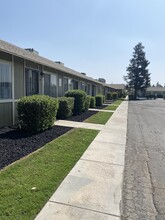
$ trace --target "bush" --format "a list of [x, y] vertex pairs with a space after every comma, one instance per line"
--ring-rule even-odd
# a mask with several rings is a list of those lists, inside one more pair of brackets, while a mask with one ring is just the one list
[[70, 90], [66, 92], [65, 95], [67, 97], [74, 97], [74, 107], [73, 114], [76, 115], [81, 114], [84, 110], [85, 112], [85, 104], [86, 96], [87, 96], [85, 92], [81, 90]]
[[122, 97], [125, 98], [126, 98], [126, 94], [127, 96], [126, 92], [123, 92]]
[[118, 98], [118, 93], [117, 92], [113, 92], [112, 95], [112, 99], [115, 100]]
[[95, 97], [91, 96], [90, 104], [90, 108], [95, 108], [96, 106], [96, 102]]
[[89, 109], [91, 100], [91, 96], [89, 94], [86, 98], [85, 103], [85, 111], [87, 111]]
[[108, 92], [107, 95], [107, 100], [112, 100], [112, 92]]
[[58, 108], [58, 100], [54, 98], [48, 96], [42, 95], [31, 95], [33, 96], [29, 96], [21, 98], [17, 106], [18, 113], [19, 127], [22, 129], [27, 131], [31, 133], [38, 133], [45, 130], [53, 125], [56, 118], [56, 116]]
[[123, 93], [121, 92], [118, 93], [118, 98], [123, 98]]
[[58, 98], [59, 103], [59, 107], [57, 113], [57, 118], [60, 119], [65, 119], [70, 117], [71, 115], [72, 117], [74, 106], [74, 98], [72, 97], [62, 97]]
[[103, 95], [96, 95], [95, 98], [96, 102], [96, 106], [102, 106], [103, 102]]
[[103, 103], [105, 103], [105, 95], [103, 95]]

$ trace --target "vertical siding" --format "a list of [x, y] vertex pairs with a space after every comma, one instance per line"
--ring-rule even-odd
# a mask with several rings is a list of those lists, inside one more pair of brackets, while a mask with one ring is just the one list
[[0, 103], [0, 127], [3, 127], [12, 125], [12, 103]]
[[24, 67], [23, 60], [19, 59], [16, 59], [15, 57], [14, 62], [14, 92], [15, 90], [14, 94], [16, 100], [17, 99], [21, 98], [24, 94]]

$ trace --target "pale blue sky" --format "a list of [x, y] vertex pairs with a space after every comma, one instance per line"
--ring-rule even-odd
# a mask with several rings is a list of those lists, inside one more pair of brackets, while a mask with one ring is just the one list
[[101, 77], [106, 79], [107, 83], [124, 83], [123, 77], [126, 73], [126, 69], [132, 56], [133, 48], [140, 41], [145, 47], [146, 57], [150, 62], [149, 69], [151, 73], [151, 84], [158, 82], [164, 85], [165, 81], [164, 74], [165, 70], [164, 66], [165, 62], [165, 0], [1, 0], [0, 27], [0, 38], [23, 48], [33, 48], [38, 51], [40, 55], [53, 60], [61, 60], [66, 66], [95, 78]]

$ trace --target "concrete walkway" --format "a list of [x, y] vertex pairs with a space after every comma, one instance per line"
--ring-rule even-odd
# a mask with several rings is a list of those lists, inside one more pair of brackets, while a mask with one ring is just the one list
[[122, 186], [125, 152], [127, 125], [127, 116], [128, 102], [124, 101], [117, 109], [109, 120], [105, 125], [100, 127], [100, 131], [99, 133], [79, 160], [52, 196], [36, 218], [36, 220], [76, 220], [80, 219], [87, 220], [120, 220], [120, 206]]
[[78, 122], [65, 120], [57, 120], [55, 123], [55, 125], [70, 127], [77, 128], [83, 128], [90, 129], [99, 130], [104, 129], [102, 128], [106, 125], [96, 124], [82, 122]]

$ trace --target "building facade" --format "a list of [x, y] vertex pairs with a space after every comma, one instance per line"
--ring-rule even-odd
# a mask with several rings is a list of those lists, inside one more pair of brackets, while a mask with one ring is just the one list
[[23, 49], [11, 44], [4, 41], [0, 40], [0, 127], [12, 125], [16, 124], [17, 118], [17, 102], [21, 97], [36, 94], [43, 94], [48, 95], [54, 97], [59, 97], [64, 96], [65, 92], [72, 89], [80, 89], [85, 91], [89, 95], [95, 96], [97, 94], [105, 94], [106, 88], [110, 87], [94, 79], [76, 71], [64, 66], [64, 64], [60, 62], [54, 62], [43, 57], [39, 56], [38, 52], [32, 49]]
[[165, 99], [165, 87], [149, 87], [147, 88], [145, 93], [146, 97], [150, 97], [161, 98]]

